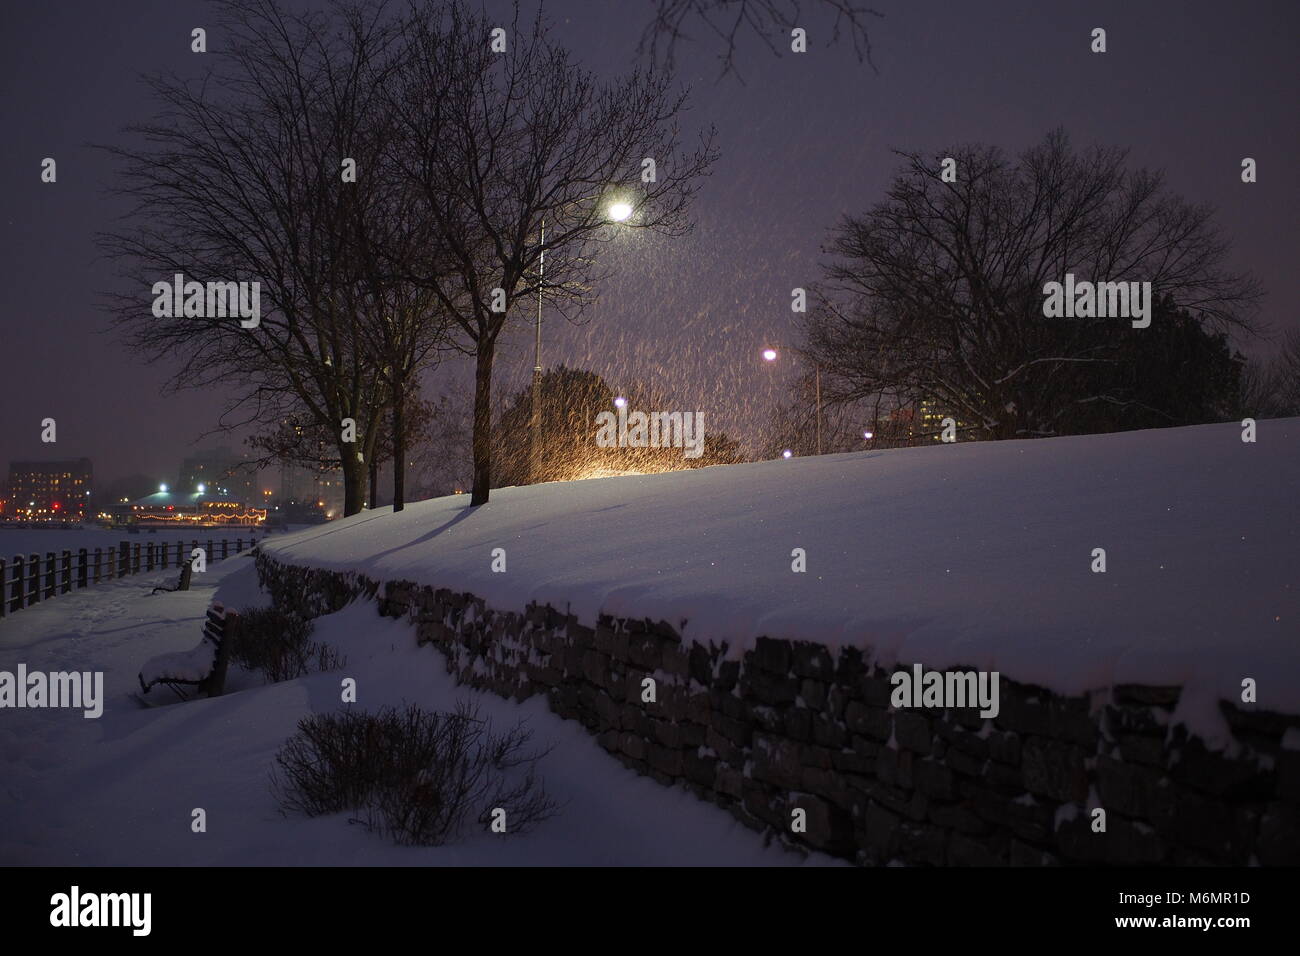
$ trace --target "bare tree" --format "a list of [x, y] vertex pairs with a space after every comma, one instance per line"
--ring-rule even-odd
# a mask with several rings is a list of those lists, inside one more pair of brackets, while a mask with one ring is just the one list
[[692, 149], [682, 149], [678, 124], [687, 99], [662, 75], [635, 72], [605, 83], [573, 63], [567, 51], [553, 42], [540, 16], [521, 30], [517, 6], [508, 33], [492, 35], [500, 25], [458, 0], [413, 10], [403, 26], [408, 45], [390, 107], [403, 126], [402, 148], [390, 157], [407, 187], [414, 215], [426, 228], [424, 247], [437, 252], [428, 268], [412, 270], [411, 281], [432, 292], [455, 325], [463, 349], [475, 356], [473, 506], [486, 503], [491, 485], [492, 376], [496, 344], [507, 319], [530, 307], [540, 292], [570, 318], [585, 305], [602, 273], [597, 265], [600, 246], [614, 236], [607, 209], [612, 201], [627, 203], [632, 212], [623, 227], [679, 235], [691, 228], [686, 209], [716, 155], [710, 130]]
[[[395, 46], [396, 30], [382, 3], [341, 4], [330, 14], [286, 12], [275, 0], [218, 0], [223, 46], [208, 55], [216, 65], [200, 82], [156, 75], [147, 80], [163, 109], [153, 121], [128, 128], [144, 142], [133, 148], [104, 147], [125, 162], [119, 192], [135, 203], [123, 229], [102, 237], [106, 250], [123, 264], [127, 287], [111, 297], [118, 327], [130, 342], [151, 358], [181, 359], [172, 387], [218, 387], [234, 396], [223, 417], [275, 424], [290, 416], [331, 433], [344, 477], [346, 514], [358, 512], [364, 504], [367, 452], [372, 448], [385, 383], [358, 334], [356, 252], [357, 183], [343, 182], [342, 163], [351, 158], [364, 170], [372, 159], [367, 124]], [[178, 272], [195, 281], [257, 281], [262, 299], [260, 325], [243, 329], [238, 319], [210, 315], [151, 318], [144, 290]], [[345, 440], [343, 421], [355, 421], [355, 442]]]
[[1240, 413], [1243, 417], [1266, 418], [1300, 416], [1300, 329], [1290, 329], [1282, 338], [1278, 352], [1269, 359], [1248, 362], [1243, 369]]
[[[420, 373], [437, 362], [442, 349], [449, 348], [449, 315], [429, 287], [409, 281], [410, 274], [429, 274], [442, 268], [437, 259], [438, 247], [425, 247], [423, 229], [412, 214], [403, 179], [390, 160], [406, 146], [390, 112], [373, 122], [372, 140], [373, 154], [381, 164], [365, 174], [365, 187], [358, 193], [364, 206], [352, 217], [357, 281], [351, 287], [350, 311], [357, 316], [357, 331], [364, 349], [381, 382], [390, 427], [382, 454], [393, 462], [393, 512], [404, 510], [408, 439], [423, 425], [418, 385]], [[380, 457], [378, 445], [371, 457], [372, 486]], [[372, 503], [377, 491], [371, 487]]]
[[[1252, 331], [1252, 309], [1260, 293], [1254, 279], [1227, 269], [1228, 242], [1218, 232], [1209, 209], [1168, 193], [1158, 173], [1125, 169], [1125, 150], [1097, 148], [1077, 154], [1064, 133], [1057, 131], [1012, 161], [995, 148], [965, 145], [932, 158], [903, 152], [904, 166], [885, 198], [863, 215], [846, 217], [832, 234], [827, 281], [805, 323], [808, 352], [822, 364], [824, 398], [831, 403], [883, 400], [887, 408], [930, 402], [990, 438], [1057, 434], [1088, 405], [1140, 401], [1132, 376], [1103, 375], [1091, 370], [1114, 365], [1157, 331], [1131, 328], [1129, 321], [1046, 318], [1043, 307], [1045, 282], [1062, 280], [1067, 272], [1090, 281], [1150, 281], [1157, 312], [1152, 324], [1185, 312], [1211, 330]], [[940, 173], [944, 156], [956, 159], [956, 181], [945, 182]]]
[[1284, 336], [1281, 349], [1275, 363], [1275, 368], [1278, 411], [1280, 415], [1291, 416], [1300, 415], [1300, 329], [1292, 328]]
[[811, 25], [804, 15], [807, 9], [833, 15], [831, 42], [838, 42], [844, 34], [848, 36], [860, 61], [871, 63], [872, 50], [868, 21], [884, 16], [879, 12], [849, 0], [660, 0], [654, 0], [654, 17], [643, 33], [639, 49], [649, 54], [650, 58], [671, 68], [679, 41], [690, 38], [686, 32], [692, 22], [698, 24], [724, 44], [719, 56], [722, 76], [737, 73], [735, 65], [737, 45], [742, 33], [755, 33], [775, 56], [781, 49], [773, 38], [779, 36], [783, 45], [797, 26], [808, 30]]

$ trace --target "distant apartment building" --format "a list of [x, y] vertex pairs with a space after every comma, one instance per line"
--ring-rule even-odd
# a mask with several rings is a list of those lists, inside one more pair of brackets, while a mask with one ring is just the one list
[[7, 515], [33, 520], [79, 520], [90, 514], [90, 500], [94, 466], [89, 458], [45, 461], [13, 461], [9, 464]]
[[200, 487], [215, 494], [223, 491], [249, 502], [257, 502], [260, 498], [254, 471], [244, 459], [237, 455], [227, 446], [199, 452], [182, 460], [177, 483], [173, 490], [179, 494], [199, 493]]
[[935, 400], [926, 399], [921, 402], [919, 419], [920, 425], [919, 430], [921, 435], [937, 441], [942, 439], [942, 435], [945, 425], [945, 420], [952, 419], [955, 425], [956, 432], [959, 436], [968, 429], [969, 425], [961, 420], [955, 413], [940, 406]]
[[297, 505], [320, 510], [328, 517], [341, 516], [344, 504], [342, 473], [338, 470], [317, 471], [282, 461], [280, 468], [280, 491], [279, 502], [282, 506]]
[[923, 399], [917, 403], [895, 408], [882, 420], [876, 421], [875, 438], [875, 447], [904, 447], [943, 441], [946, 419], [952, 419], [955, 424], [955, 437], [961, 441], [969, 426], [933, 399]]

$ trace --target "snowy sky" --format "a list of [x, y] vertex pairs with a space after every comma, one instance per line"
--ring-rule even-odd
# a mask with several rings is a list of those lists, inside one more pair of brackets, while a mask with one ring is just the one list
[[[830, 20], [809, 15], [810, 53], [773, 58], [756, 40], [743, 43], [738, 63], [744, 79], [718, 79], [718, 42], [703, 31], [679, 49], [678, 71], [694, 90], [693, 122], [717, 125], [722, 158], [696, 205], [697, 230], [685, 239], [664, 241], [638, 236], [618, 249], [617, 271], [585, 327], [548, 326], [545, 361], [590, 367], [617, 383], [636, 377], [737, 435], [758, 426], [780, 393], [781, 373], [757, 360], [762, 344], [790, 339], [789, 289], [814, 281], [825, 231], [845, 212], [861, 212], [881, 197], [897, 166], [890, 147], [928, 149], [978, 140], [1018, 151], [1061, 124], [1079, 146], [1096, 142], [1130, 147], [1133, 164], [1164, 168], [1173, 191], [1217, 207], [1238, 266], [1257, 273], [1269, 295], [1262, 315], [1278, 329], [1295, 324], [1300, 278], [1295, 270], [1300, 194], [1292, 164], [1300, 151], [1293, 49], [1300, 9], [1294, 2], [1041, 2], [955, 3], [872, 0], [885, 17], [872, 30], [877, 73], [856, 59], [849, 44], [827, 47]], [[0, 328], [0, 460], [53, 454], [39, 439], [41, 418], [57, 418], [59, 457], [90, 456], [100, 479], [135, 472], [172, 474], [201, 432], [214, 424], [220, 396], [195, 392], [161, 398], [167, 366], [146, 367], [108, 336], [96, 296], [111, 280], [92, 239], [119, 211], [104, 194], [110, 163], [86, 144], [116, 141], [121, 127], [153, 112], [136, 74], [156, 68], [195, 72], [188, 31], [212, 18], [204, 3], [185, 0], [63, 1], [10, 6], [0, 36], [0, 120], [6, 135], [0, 158], [0, 262], [4, 281]], [[555, 2], [546, 5], [564, 40], [596, 71], [624, 69], [638, 60], [636, 47], [651, 8], [648, 0]], [[532, 361], [523, 333], [500, 353], [498, 382], [511, 389], [525, 380]], [[429, 395], [456, 382], [464, 371], [444, 368], [425, 383]], [[1095, 25], [1108, 29], [1109, 53], [1090, 54], [1087, 35]], [[1243, 155], [1258, 159], [1259, 183], [1243, 187], [1238, 174]], [[58, 158], [58, 184], [39, 182], [40, 159]]]

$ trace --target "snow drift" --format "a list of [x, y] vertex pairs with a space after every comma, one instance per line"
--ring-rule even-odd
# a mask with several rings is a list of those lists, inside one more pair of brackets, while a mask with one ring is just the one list
[[[883, 664], [918, 662], [932, 668], [975, 667], [1072, 695], [1121, 683], [1185, 686], [1181, 711], [1240, 695], [1243, 677], [1257, 680], [1261, 708], [1300, 712], [1300, 548], [1300, 418], [1259, 422], [1257, 443], [1244, 443], [1236, 423], [1032, 441], [941, 445], [502, 489], [476, 510], [463, 495], [416, 503], [398, 515], [384, 508], [263, 543], [276, 560], [472, 592], [500, 609], [520, 609], [531, 600], [570, 611], [589, 623], [600, 613], [668, 620], [689, 640], [727, 642], [737, 656], [759, 635], [862, 647]], [[797, 548], [806, 555], [806, 573], [793, 572]], [[493, 571], [495, 549], [503, 549], [505, 572]], [[1105, 549], [1106, 571], [1096, 573], [1096, 549]]]

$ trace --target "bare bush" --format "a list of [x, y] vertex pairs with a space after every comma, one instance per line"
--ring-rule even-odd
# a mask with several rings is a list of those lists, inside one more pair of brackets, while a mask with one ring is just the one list
[[311, 672], [336, 670], [347, 662], [332, 647], [310, 640], [314, 624], [311, 620], [273, 608], [247, 608], [239, 612], [239, 626], [236, 631], [230, 654], [232, 661], [249, 670], [262, 671], [270, 682], [276, 683], [299, 678]]
[[307, 716], [276, 758], [272, 786], [282, 810], [314, 816], [353, 810], [363, 824], [403, 845], [441, 845], [460, 836], [471, 819], [486, 826], [496, 808], [504, 811], [508, 832], [523, 832], [555, 814], [556, 806], [536, 774], [536, 763], [546, 753], [530, 750], [531, 732], [522, 721], [498, 735], [474, 707], [461, 703], [453, 713], [427, 711], [414, 704], [404, 709], [385, 708], [376, 713], [349, 711]]

